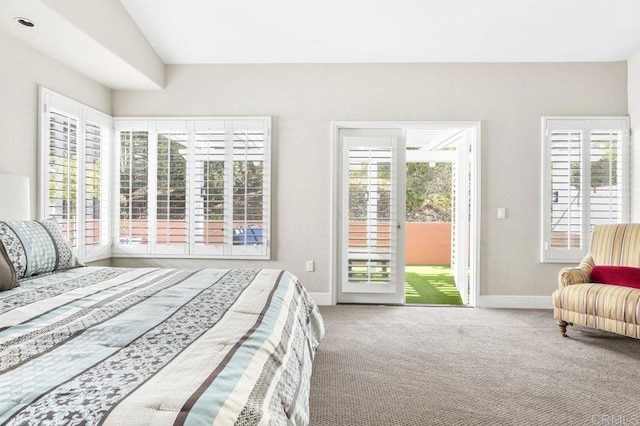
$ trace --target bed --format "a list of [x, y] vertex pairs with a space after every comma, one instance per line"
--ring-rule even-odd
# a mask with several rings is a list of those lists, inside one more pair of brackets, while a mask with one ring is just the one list
[[[212, 269], [190, 270], [147, 268], [74, 267], [36, 273], [19, 279], [19, 285], [0, 293], [0, 424], [135, 424], [308, 425], [309, 387], [312, 361], [324, 331], [319, 311], [297, 278], [287, 271], [264, 269]], [[6, 235], [15, 228], [20, 235], [24, 224], [8, 220], [0, 222], [0, 234], [7, 252], [15, 250]], [[14, 265], [17, 276], [47, 262], [35, 260]], [[15, 206], [8, 212], [0, 212], [0, 220], [29, 214]], [[68, 261], [64, 250], [56, 248], [57, 265]], [[37, 223], [29, 226], [43, 226], [55, 243], [55, 231], [46, 230], [50, 224]], [[16, 194], [24, 198], [24, 189]]]

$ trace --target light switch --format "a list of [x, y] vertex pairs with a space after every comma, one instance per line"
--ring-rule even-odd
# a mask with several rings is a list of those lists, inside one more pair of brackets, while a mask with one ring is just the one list
[[306, 261], [306, 271], [309, 272], [313, 272], [315, 268], [314, 261], [313, 261], [309, 260], [311, 261]]
[[506, 217], [506, 208], [498, 208], [498, 219], [505, 219]]

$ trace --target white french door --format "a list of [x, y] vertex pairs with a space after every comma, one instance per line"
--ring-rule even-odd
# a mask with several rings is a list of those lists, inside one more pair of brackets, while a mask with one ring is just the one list
[[404, 141], [402, 129], [348, 129], [342, 128], [338, 130], [341, 201], [339, 210], [340, 260], [341, 285], [338, 291], [338, 303], [381, 303], [404, 304], [404, 228], [405, 206]]
[[471, 170], [471, 150], [473, 146], [472, 139], [476, 135], [471, 131], [466, 131], [465, 136], [456, 143], [456, 159], [453, 163], [453, 183], [452, 187], [453, 199], [452, 241], [451, 268], [456, 286], [464, 303], [467, 304], [469, 300], [469, 265], [470, 261], [469, 257], [471, 216], [470, 212], [471, 200], [470, 176]]

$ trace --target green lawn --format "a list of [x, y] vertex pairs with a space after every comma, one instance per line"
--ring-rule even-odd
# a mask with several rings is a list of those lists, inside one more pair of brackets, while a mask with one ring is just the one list
[[430, 265], [428, 266], [406, 266], [406, 274], [405, 295], [407, 304], [431, 304], [462, 305], [463, 303], [460, 295], [455, 285], [453, 277], [451, 273], [449, 265]]

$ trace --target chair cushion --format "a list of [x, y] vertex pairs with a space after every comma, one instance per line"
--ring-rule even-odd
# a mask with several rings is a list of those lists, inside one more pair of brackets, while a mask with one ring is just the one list
[[590, 281], [605, 284], [611, 284], [635, 288], [640, 288], [640, 268], [621, 266], [602, 266], [596, 265], [592, 270], [590, 274]]

